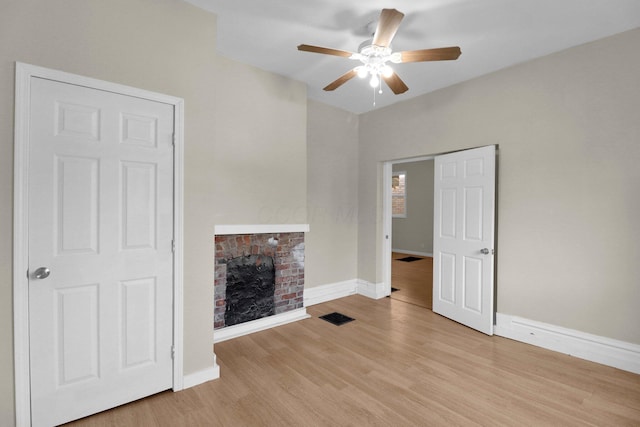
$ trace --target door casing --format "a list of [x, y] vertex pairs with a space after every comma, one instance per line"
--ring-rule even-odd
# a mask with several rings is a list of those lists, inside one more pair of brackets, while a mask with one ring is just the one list
[[31, 79], [37, 77], [145, 99], [172, 105], [174, 109], [174, 231], [173, 314], [174, 353], [173, 366], [173, 390], [177, 391], [183, 389], [183, 217], [184, 105], [183, 99], [127, 86], [27, 64], [16, 62], [14, 141], [14, 213], [13, 248], [14, 379], [16, 425], [31, 425], [31, 396], [29, 366], [30, 347], [29, 343], [28, 256], [28, 222], [29, 210], [28, 199], [29, 157], [30, 85]]

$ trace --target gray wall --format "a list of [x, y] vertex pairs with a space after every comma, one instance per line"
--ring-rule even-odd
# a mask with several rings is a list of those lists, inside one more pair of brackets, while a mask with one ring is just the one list
[[640, 261], [640, 166], [640, 48], [640, 28], [500, 71], [368, 114], [360, 116], [358, 271], [360, 278], [376, 283], [382, 282], [380, 250], [382, 242], [381, 187], [382, 161], [432, 154], [492, 144], [499, 144], [497, 311], [633, 343], [640, 344]]
[[310, 232], [305, 235], [306, 245], [305, 288], [357, 279], [357, 190], [358, 116], [354, 114], [317, 102], [309, 101], [308, 108], [308, 213]]
[[20, 61], [185, 98], [185, 281], [184, 372], [188, 374], [212, 367], [213, 295], [213, 236], [215, 224], [265, 223], [269, 222], [306, 223], [307, 188], [306, 177], [306, 87], [302, 84], [215, 56], [216, 20], [213, 15], [179, 0], [66, 0], [53, 2], [45, 0], [0, 1], [0, 237], [0, 360], [0, 426], [10, 426], [14, 423], [12, 288], [12, 238], [14, 62]]
[[395, 250], [433, 254], [433, 199], [434, 177], [434, 160], [424, 160], [415, 162], [398, 163], [393, 165], [393, 171], [405, 171], [407, 175], [406, 179], [407, 205], [407, 218], [392, 218], [392, 248]]

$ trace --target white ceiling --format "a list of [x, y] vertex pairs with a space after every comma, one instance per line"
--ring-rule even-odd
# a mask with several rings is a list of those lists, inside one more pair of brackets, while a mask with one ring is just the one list
[[[223, 56], [307, 83], [309, 98], [357, 113], [379, 108], [538, 57], [631, 29], [640, 27], [640, 0], [398, 0], [392, 1], [316, 0], [186, 0], [195, 5], [218, 15], [217, 51]], [[324, 92], [322, 88], [359, 63], [346, 58], [297, 51], [297, 45], [302, 43], [356, 52], [361, 42], [369, 38], [382, 8], [395, 8], [404, 13], [405, 17], [391, 46], [396, 51], [455, 46], [461, 46], [462, 54], [457, 61], [410, 63], [394, 65], [394, 69], [410, 88], [405, 94], [395, 95], [384, 85], [382, 95], [376, 94], [376, 107], [373, 106], [374, 91], [366, 80], [354, 79], [332, 92]]]

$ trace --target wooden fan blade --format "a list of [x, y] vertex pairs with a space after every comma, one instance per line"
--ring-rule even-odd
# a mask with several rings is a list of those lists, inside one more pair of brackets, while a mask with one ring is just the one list
[[382, 76], [382, 77], [385, 82], [393, 92], [397, 95], [405, 92], [409, 89], [399, 76], [394, 72], [390, 77], [386, 77]]
[[395, 9], [383, 9], [380, 15], [379, 21], [372, 41], [373, 45], [385, 47], [389, 47], [390, 44], [395, 35], [404, 16], [404, 14]]
[[456, 46], [457, 47], [451, 47], [406, 51], [401, 52], [401, 63], [431, 61], [451, 60], [455, 60], [460, 56], [461, 52], [460, 48]]
[[353, 53], [346, 51], [336, 49], [320, 47], [310, 45], [302, 44], [297, 47], [299, 51], [304, 51], [308, 52], [324, 54], [337, 56], [344, 57], [349, 57], [353, 55]]
[[332, 91], [336, 89], [357, 75], [356, 69], [352, 69], [346, 73], [341, 76], [337, 79], [325, 87], [324, 86], [323, 90], [328, 91]]

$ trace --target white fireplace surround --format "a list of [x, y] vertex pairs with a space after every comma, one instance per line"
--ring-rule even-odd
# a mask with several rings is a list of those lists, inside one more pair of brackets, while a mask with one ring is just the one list
[[216, 225], [214, 228], [214, 234], [217, 235], [252, 234], [275, 233], [309, 232], [310, 230], [309, 224], [256, 224], [252, 225]]
[[[248, 322], [219, 329], [214, 332], [214, 343], [220, 342], [237, 337], [308, 318], [310, 317], [307, 313], [304, 307], [303, 308], [255, 320]], [[227, 235], [282, 233], [309, 232], [310, 229], [309, 224], [254, 224], [252, 225], [216, 225], [214, 228], [214, 236]]]

